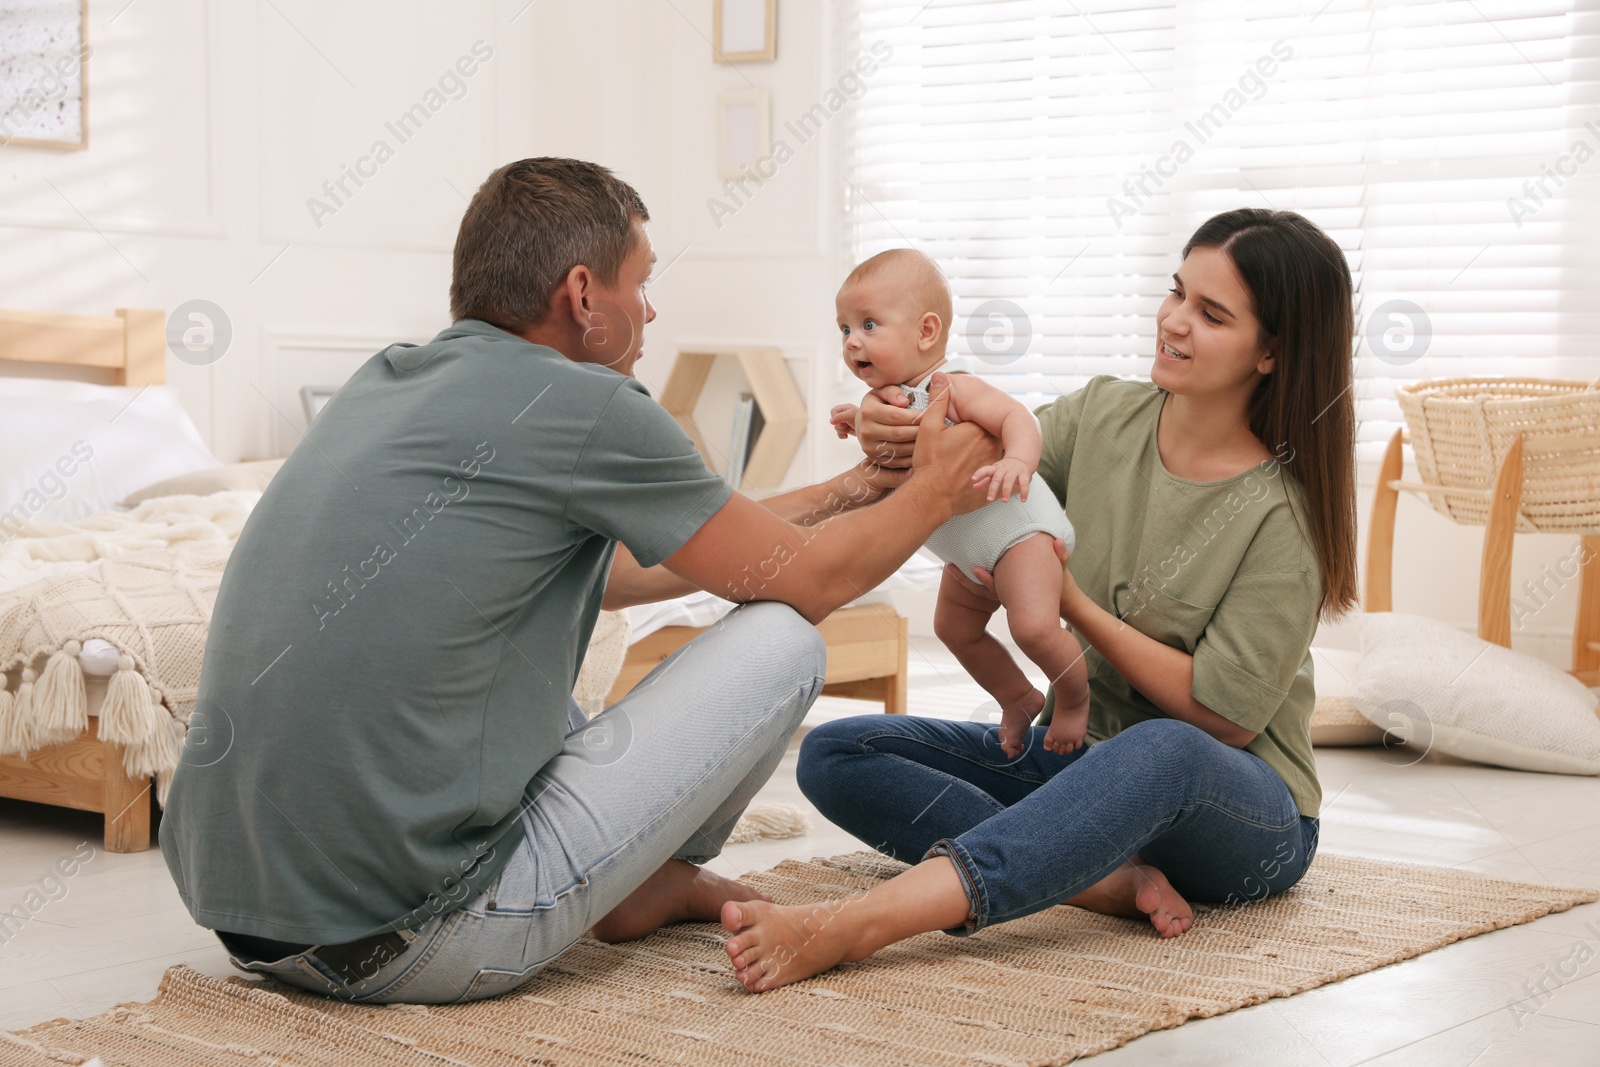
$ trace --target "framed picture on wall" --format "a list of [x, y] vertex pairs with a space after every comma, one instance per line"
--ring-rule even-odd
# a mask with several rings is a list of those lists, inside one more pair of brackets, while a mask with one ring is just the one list
[[716, 62], [727, 63], [776, 60], [776, 0], [714, 0], [713, 57]]
[[87, 39], [87, 0], [26, 0], [0, 5], [0, 145], [17, 145], [74, 150], [88, 147], [86, 64], [91, 52]]
[[718, 139], [719, 177], [736, 178], [757, 167], [758, 162], [771, 155], [770, 94], [763, 89], [721, 93], [717, 98], [718, 116], [717, 127]]

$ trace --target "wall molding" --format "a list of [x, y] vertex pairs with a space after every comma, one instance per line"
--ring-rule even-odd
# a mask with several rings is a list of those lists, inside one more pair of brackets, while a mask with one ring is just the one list
[[[400, 252], [433, 255], [449, 255], [454, 251], [455, 228], [438, 240], [409, 237], [374, 239], [370, 233], [341, 237], [337, 226], [330, 222], [331, 230], [318, 229], [307, 232], [282, 225], [265, 210], [268, 191], [264, 180], [256, 187], [253, 208], [263, 244], [288, 244], [337, 250]], [[495, 51], [491, 67], [488, 60], [478, 70], [490, 72], [487, 83], [489, 119], [485, 133], [493, 168], [509, 161], [501, 157], [502, 74], [507, 54], [498, 0], [488, 0], [488, 27], [483, 37]], [[436, 194], [461, 211], [454, 217], [464, 213], [468, 202], [459, 199], [458, 192], [470, 197], [490, 171], [486, 170], [464, 185], [458, 180], [453, 192], [445, 170], [439, 170]], [[266, 79], [265, 34], [256, 32], [254, 43], [259, 81]], [[353, 140], [350, 146], [353, 159], [362, 154], [363, 144]], [[450, 106], [459, 101], [453, 99], [436, 115], [448, 115]], [[413, 97], [397, 101], [397, 106], [417, 102]], [[394, 135], [387, 130], [379, 131], [386, 142]], [[262, 6], [258, 0], [256, 7], [257, 19], [261, 18]], [[395, 153], [395, 159], [404, 151], [403, 143]], [[428, 89], [419, 79], [419, 93]], [[336, 180], [338, 172], [324, 176]], [[420, 80], [428, 74], [417, 72]]]
[[285, 366], [285, 357], [332, 353], [348, 357], [353, 371], [355, 366], [398, 341], [417, 341], [388, 335], [300, 332], [262, 328], [259, 334], [258, 370], [241, 394], [244, 401], [257, 415], [253, 421], [266, 430], [265, 436], [271, 455], [287, 455], [299, 442], [306, 427], [298, 393], [303, 385], [340, 385], [349, 377], [347, 372], [339, 370], [317, 379]]
[[[203, 156], [206, 169], [205, 210], [197, 216], [164, 216], [92, 210], [81, 215], [52, 192], [46, 194], [61, 207], [49, 213], [0, 208], [0, 225], [20, 228], [133, 234], [177, 237], [228, 238], [226, 215], [219, 201], [219, 177], [223, 169], [221, 114], [218, 102], [219, 64], [223, 49], [214, 0], [199, 0], [205, 45], [205, 61], [197, 66], [205, 113], [206, 146]], [[108, 90], [97, 87], [94, 56], [88, 59], [90, 149], [73, 159], [94, 159], [95, 100], [110, 97]], [[90, 26], [90, 47], [104, 27]], [[49, 152], [49, 150], [17, 149], [13, 150]]]

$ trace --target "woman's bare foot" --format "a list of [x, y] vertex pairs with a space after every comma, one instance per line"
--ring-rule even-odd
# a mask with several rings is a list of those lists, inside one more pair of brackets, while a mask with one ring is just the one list
[[738, 881], [724, 877], [679, 859], [671, 859], [656, 870], [649, 878], [591, 929], [590, 936], [604, 942], [615, 943], [644, 937], [666, 924], [685, 921], [716, 921], [722, 916], [724, 905], [730, 902], [769, 901], [769, 897]]
[[1037, 689], [1030, 687], [1026, 695], [1004, 707], [999, 731], [1001, 748], [1010, 759], [1017, 759], [1025, 752], [1026, 739], [1035, 719], [1043, 709], [1045, 702], [1045, 695]]
[[844, 898], [806, 906], [787, 906], [761, 902], [729, 902], [722, 907], [721, 923], [732, 936], [724, 943], [738, 979], [750, 992], [761, 992], [814, 976], [842, 962], [864, 959], [872, 950], [858, 951], [849, 921], [839, 916], [856, 898]]
[[1176, 937], [1191, 927], [1194, 913], [1185, 899], [1175, 890], [1162, 872], [1153, 866], [1127, 862], [1094, 886], [1066, 902], [1073, 905], [1105, 914], [1133, 917], [1145, 916], [1162, 937]]

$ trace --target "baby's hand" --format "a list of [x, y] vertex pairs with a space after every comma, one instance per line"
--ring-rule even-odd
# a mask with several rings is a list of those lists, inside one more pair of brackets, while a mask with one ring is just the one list
[[859, 410], [858, 404], [841, 404], [833, 407], [830, 412], [829, 422], [834, 427], [839, 438], [844, 439], [856, 433], [856, 420]]
[[978, 469], [973, 476], [974, 487], [982, 488], [986, 482], [988, 486], [987, 500], [993, 502], [998, 494], [1008, 503], [1013, 492], [1017, 492], [1021, 501], [1026, 501], [1029, 486], [1033, 473], [1027, 465], [1018, 460], [1007, 457]]

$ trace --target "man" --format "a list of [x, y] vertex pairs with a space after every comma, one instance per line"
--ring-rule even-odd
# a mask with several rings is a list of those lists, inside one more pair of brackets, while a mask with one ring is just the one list
[[[350, 1001], [438, 1003], [479, 999], [513, 988], [587, 932], [609, 941], [640, 937], [669, 921], [716, 919], [722, 904], [757, 894], [697, 865], [718, 854], [737, 817], [774, 768], [822, 683], [825, 657], [812, 623], [886, 578], [946, 517], [984, 502], [969, 482], [996, 447], [975, 428], [925, 420], [910, 473], [862, 465], [826, 482], [758, 503], [730, 490], [699, 458], [686, 436], [631, 375], [654, 311], [644, 291], [654, 260], [639, 195], [601, 166], [540, 157], [492, 173], [469, 205], [455, 244], [451, 325], [426, 346], [395, 344], [369, 360], [329, 403], [263, 496], [241, 535], [219, 590], [191, 736], [171, 788], [160, 844], [187, 908], [222, 940], [236, 966]], [[628, 697], [586, 725], [569, 697], [598, 610], [664, 599], [698, 588], [749, 602], [659, 667]]]

